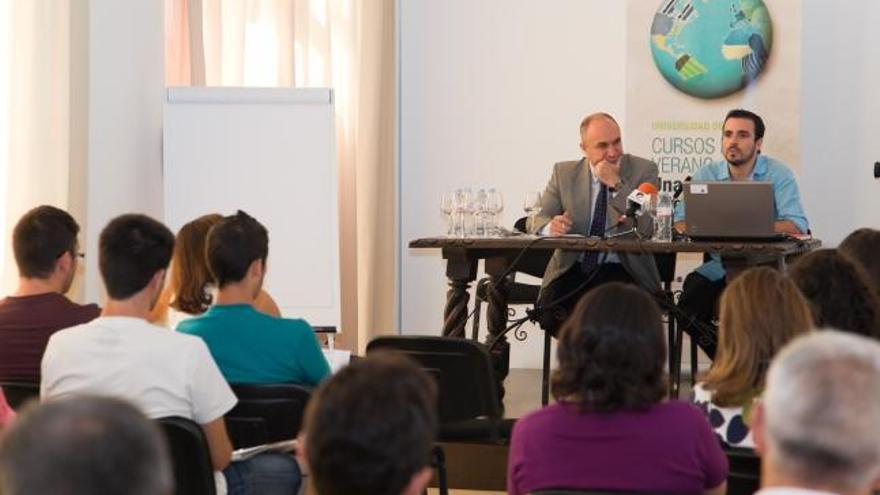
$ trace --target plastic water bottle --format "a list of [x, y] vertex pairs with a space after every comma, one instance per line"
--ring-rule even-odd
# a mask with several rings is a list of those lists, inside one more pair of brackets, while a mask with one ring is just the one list
[[672, 219], [673, 215], [672, 198], [670, 193], [664, 191], [659, 193], [656, 210], [656, 214], [654, 224], [654, 233], [652, 240], [658, 242], [671, 242], [672, 238]]

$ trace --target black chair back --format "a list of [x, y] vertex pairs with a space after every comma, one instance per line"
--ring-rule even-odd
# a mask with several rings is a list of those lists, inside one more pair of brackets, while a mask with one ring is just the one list
[[17, 410], [27, 402], [32, 399], [39, 400], [40, 385], [37, 383], [13, 382], [1, 382], [0, 386], [7, 401], [11, 408]]
[[367, 353], [383, 350], [403, 353], [417, 363], [424, 370], [434, 378], [438, 386], [439, 420], [441, 424], [482, 418], [501, 419], [502, 409], [496, 388], [495, 380], [488, 352], [482, 344], [467, 339], [429, 336], [381, 336], [372, 340], [367, 347]]
[[180, 417], [168, 417], [156, 419], [166, 437], [172, 461], [175, 479], [175, 495], [214, 495], [216, 490], [210, 453], [206, 438], [200, 425], [189, 419]]
[[724, 451], [727, 456], [729, 464], [729, 472], [727, 480], [727, 495], [750, 495], [756, 492], [760, 488], [761, 466], [760, 457], [756, 454], [754, 450], [748, 448], [724, 447]]
[[305, 408], [311, 394], [311, 388], [294, 384], [232, 384], [231, 388], [238, 398], [238, 403], [225, 417], [228, 431], [233, 445], [236, 449], [296, 438], [301, 427]]

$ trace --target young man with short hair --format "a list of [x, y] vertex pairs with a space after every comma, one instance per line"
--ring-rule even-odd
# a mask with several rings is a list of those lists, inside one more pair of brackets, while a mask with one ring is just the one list
[[0, 300], [0, 381], [13, 381], [35, 383], [40, 381], [40, 363], [49, 337], [58, 330], [90, 321], [100, 315], [100, 309], [96, 304], [78, 305], [63, 295], [70, 289], [76, 272], [79, 256], [77, 238], [79, 226], [66, 211], [45, 205], [31, 209], [17, 223], [13, 232], [13, 250], [19, 273], [18, 287], [13, 294]]
[[356, 361], [341, 370], [318, 388], [307, 409], [303, 433], [300, 437], [300, 448], [308, 462], [318, 495], [417, 495], [422, 493], [431, 477], [431, 454], [437, 431], [437, 401], [435, 384], [428, 375], [402, 356], [379, 353]]
[[235, 215], [227, 217], [209, 230], [206, 251], [208, 265], [218, 287], [215, 303], [203, 315], [179, 323], [177, 331], [203, 338], [225, 378], [231, 383], [294, 383], [315, 386], [330, 373], [329, 367], [310, 325], [301, 319], [276, 318], [257, 311], [252, 304], [263, 286], [268, 252], [268, 234], [266, 228], [246, 213], [240, 211]]
[[99, 269], [108, 294], [108, 300], [101, 317], [89, 323], [57, 332], [50, 340], [42, 363], [41, 399], [84, 394], [104, 394], [129, 400], [151, 418], [182, 416], [200, 424], [205, 434], [214, 469], [223, 473], [215, 473], [219, 492], [230, 493], [296, 493], [301, 481], [298, 465], [291, 455], [279, 454], [263, 454], [241, 462], [230, 463], [232, 447], [225, 428], [224, 415], [236, 404], [237, 399], [217, 368], [204, 342], [200, 339], [174, 332], [148, 323], [148, 319], [163, 287], [166, 270], [172, 255], [174, 236], [164, 225], [144, 215], [130, 214], [113, 219], [100, 234]]

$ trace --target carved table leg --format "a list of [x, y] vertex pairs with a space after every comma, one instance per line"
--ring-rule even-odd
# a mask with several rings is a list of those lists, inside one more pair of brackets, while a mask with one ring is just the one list
[[470, 296], [468, 289], [476, 277], [477, 260], [469, 258], [464, 250], [458, 249], [444, 249], [444, 256], [447, 260], [447, 272], [450, 288], [447, 292], [447, 301], [444, 311], [443, 336], [458, 337], [465, 337], [465, 326], [469, 312], [468, 307]]
[[[490, 281], [488, 292], [487, 310], [486, 315], [488, 333], [486, 342], [491, 344], [497, 337], [505, 331], [508, 323], [508, 292], [507, 279], [502, 277], [507, 270], [508, 264], [506, 258], [488, 258], [485, 262], [486, 271], [489, 275]], [[503, 380], [509, 372], [509, 344], [505, 336], [494, 346], [491, 356], [499, 381]]]

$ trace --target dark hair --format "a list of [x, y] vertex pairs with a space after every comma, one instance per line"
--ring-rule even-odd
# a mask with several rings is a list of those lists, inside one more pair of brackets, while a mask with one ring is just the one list
[[876, 294], [880, 295], [880, 230], [868, 228], [860, 228], [847, 236], [839, 246], [839, 250], [845, 255], [859, 263], [865, 271], [869, 280], [873, 285], [874, 290]]
[[607, 283], [589, 292], [580, 301], [562, 328], [557, 352], [559, 365], [553, 376], [552, 390], [556, 400], [577, 403], [583, 410], [606, 411], [645, 409], [660, 401], [666, 393], [666, 383], [664, 369], [666, 345], [663, 336], [661, 316], [658, 306], [645, 291], [635, 286], [619, 283]]
[[763, 119], [756, 114], [750, 111], [742, 109], [736, 109], [729, 111], [724, 120], [724, 125], [730, 118], [747, 119], [753, 121], [754, 128], [755, 140], [763, 139], [765, 132], [765, 125]]
[[218, 286], [222, 288], [228, 283], [241, 281], [245, 276], [250, 265], [257, 260], [265, 261], [268, 255], [268, 230], [255, 219], [240, 209], [235, 215], [226, 217], [209, 230], [207, 242], [207, 259], [209, 268]]
[[212, 297], [208, 290], [209, 283], [213, 281], [207, 262], [206, 253], [206, 241], [209, 230], [224, 218], [218, 214], [209, 214], [200, 217], [184, 225], [177, 233], [172, 260], [169, 286], [172, 296], [170, 306], [185, 313], [194, 315], [206, 312], [212, 301]]
[[379, 352], [354, 362], [341, 370], [320, 386], [307, 407], [305, 422], [306, 440], [306, 455], [317, 490], [321, 495], [398, 495], [420, 469], [430, 465], [432, 446], [436, 436], [437, 421], [436, 386], [429, 376], [404, 357]]
[[880, 303], [877, 295], [869, 284], [866, 274], [860, 266], [834, 249], [819, 249], [803, 256], [791, 266], [790, 275], [809, 301], [811, 306], [814, 322], [818, 328], [827, 327], [873, 337], [880, 337]]
[[79, 231], [79, 225], [68, 212], [52, 206], [44, 205], [33, 208], [23, 215], [16, 225], [13, 231], [13, 249], [20, 276], [28, 278], [48, 278], [52, 273], [59, 257], [68, 251], [74, 256], [77, 248], [77, 235]]
[[7, 433], [0, 447], [0, 493], [12, 495], [37, 493], [63, 495], [124, 493], [138, 495], [168, 495], [173, 492], [173, 476], [164, 440], [156, 425], [130, 404], [114, 398], [86, 396], [49, 401], [41, 405], [34, 403], [18, 419]]
[[126, 214], [115, 218], [101, 232], [99, 240], [99, 268], [109, 296], [113, 299], [120, 300], [125, 299], [143, 290], [158, 271], [168, 267], [174, 244], [174, 237], [170, 230], [161, 223], [147, 216], [139, 214]]

